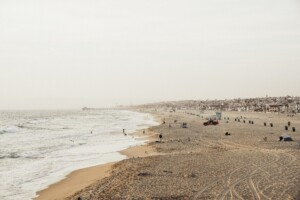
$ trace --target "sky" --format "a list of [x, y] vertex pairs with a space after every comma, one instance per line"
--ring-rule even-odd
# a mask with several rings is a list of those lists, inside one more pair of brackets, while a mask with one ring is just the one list
[[113, 0], [0, 0], [0, 109], [79, 109], [83, 107], [102, 107], [146, 103], [171, 100], [202, 99], [221, 99], [292, 95], [300, 96], [300, 0], [211, 0], [207, 1], [197, 0]]

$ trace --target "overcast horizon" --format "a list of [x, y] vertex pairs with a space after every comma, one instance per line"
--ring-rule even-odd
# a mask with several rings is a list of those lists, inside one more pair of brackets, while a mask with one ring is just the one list
[[269, 0], [261, 1], [257, 0], [201, 1], [194, 0], [188, 1], [171, 0], [159, 1], [132, 0], [122, 1], [45, 0], [41, 1], [33, 0], [24, 1], [18, 0], [0, 0], [0, 89], [1, 93], [0, 110], [35, 109], [78, 109], [82, 107], [106, 107], [120, 105], [139, 104], [163, 101], [189, 100], [248, 98], [271, 96], [300, 96], [300, 2], [296, 0]]

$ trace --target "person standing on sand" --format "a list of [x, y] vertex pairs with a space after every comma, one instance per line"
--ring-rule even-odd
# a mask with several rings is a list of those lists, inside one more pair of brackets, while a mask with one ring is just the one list
[[161, 133], [159, 134], [160, 142], [162, 142], [162, 139], [163, 137]]

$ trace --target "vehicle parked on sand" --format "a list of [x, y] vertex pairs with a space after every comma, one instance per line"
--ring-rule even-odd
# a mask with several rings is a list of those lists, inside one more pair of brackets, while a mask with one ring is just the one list
[[203, 123], [204, 126], [213, 125], [217, 125], [220, 123], [216, 120], [208, 120], [208, 121]]

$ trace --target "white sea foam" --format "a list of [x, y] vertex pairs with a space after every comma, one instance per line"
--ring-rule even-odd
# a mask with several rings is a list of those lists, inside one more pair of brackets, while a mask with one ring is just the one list
[[91, 111], [29, 112], [0, 112], [0, 129], [2, 133], [0, 137], [0, 198], [7, 200], [30, 199], [36, 196], [36, 192], [61, 179], [72, 171], [78, 169], [96, 165], [120, 160], [126, 158], [116, 152], [129, 147], [144, 143], [140, 140], [136, 140], [130, 136], [125, 137], [122, 133], [122, 129], [125, 128], [127, 133], [133, 132], [137, 129], [145, 128], [156, 124], [151, 115], [127, 111], [112, 111]]

